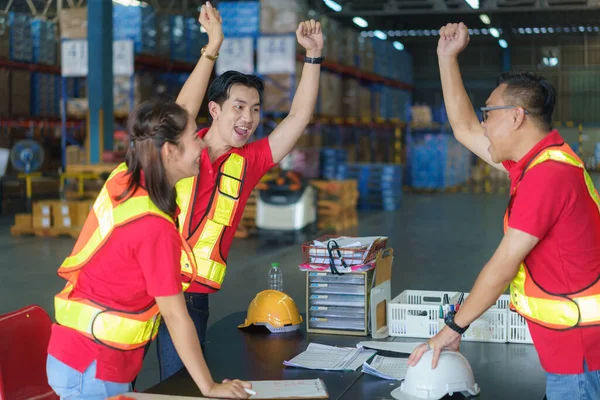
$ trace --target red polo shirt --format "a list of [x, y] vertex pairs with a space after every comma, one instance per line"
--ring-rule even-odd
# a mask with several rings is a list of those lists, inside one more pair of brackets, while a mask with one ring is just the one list
[[[221, 165], [232, 152], [244, 157], [247, 163], [245, 179], [240, 198], [240, 203], [233, 219], [232, 226], [225, 229], [221, 243], [221, 254], [224, 260], [227, 260], [229, 250], [237, 228], [243, 215], [246, 204], [253, 190], [260, 180], [274, 165], [271, 149], [267, 138], [263, 138], [239, 148], [234, 148], [216, 159], [211, 163], [207, 147], [202, 151], [198, 184], [192, 219], [192, 227], [198, 226], [205, 214], [213, 191], [216, 186], [217, 176]], [[194, 282], [187, 292], [200, 293], [212, 293], [216, 290]], [[198, 132], [199, 137], [204, 137], [209, 129], [205, 128]]]
[[[115, 229], [105, 244], [82, 270], [72, 296], [91, 300], [114, 309], [133, 312], [139, 312], [154, 304], [155, 297], [175, 295], [182, 291], [180, 270], [181, 242], [180, 236], [174, 224], [161, 217], [153, 216], [146, 216]], [[83, 373], [93, 361], [97, 361], [96, 378], [103, 380], [121, 383], [129, 383], [138, 375], [142, 367], [144, 349], [128, 351], [115, 350], [101, 344], [96, 343], [70, 328], [53, 324], [48, 353], [74, 369]]]
[[[518, 187], [510, 214], [509, 226], [537, 237], [540, 241], [524, 260], [533, 278], [542, 288], [555, 293], [566, 293], [578, 291], [592, 284], [600, 274], [600, 214], [596, 205], [589, 195], [580, 168], [553, 161], [547, 161], [527, 171]], [[591, 327], [560, 331], [552, 330], [527, 322], [543, 368], [549, 373], [560, 374], [582, 374], [584, 359], [590, 371], [600, 370], [600, 327]], [[508, 170], [512, 187], [516, 183], [522, 172], [533, 158], [545, 147], [565, 142], [556, 130], [550, 133], [535, 146], [519, 162], [507, 161], [503, 162], [504, 167]]]

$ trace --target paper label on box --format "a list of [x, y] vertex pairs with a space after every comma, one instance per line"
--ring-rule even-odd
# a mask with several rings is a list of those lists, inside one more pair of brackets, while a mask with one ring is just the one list
[[68, 215], [69, 213], [69, 207], [67, 205], [63, 205], [61, 208], [63, 216], [64, 215]]
[[44, 206], [42, 206], [41, 209], [42, 215], [47, 216], [49, 216], [50, 212], [50, 207], [46, 205]]
[[311, 295], [311, 299], [328, 299], [329, 296], [325, 295]]
[[43, 227], [46, 228], [50, 227], [50, 219], [48, 218], [42, 218], [41, 222]]
[[229, 70], [233, 70], [248, 74], [254, 74], [254, 47], [253, 38], [249, 37], [244, 38], [234, 38], [224, 39], [216, 65], [216, 73], [220, 75]]
[[65, 217], [63, 220], [63, 225], [66, 227], [70, 227], [71, 225], [71, 221], [70, 217]]
[[258, 39], [257, 72], [260, 74], [283, 74], [287, 73], [292, 74], [296, 72], [295, 58], [296, 40], [295, 36], [286, 35], [281, 36], [271, 36], [261, 37]]
[[329, 286], [328, 284], [317, 283], [313, 283], [312, 282], [311, 287], [318, 287], [325, 288]]

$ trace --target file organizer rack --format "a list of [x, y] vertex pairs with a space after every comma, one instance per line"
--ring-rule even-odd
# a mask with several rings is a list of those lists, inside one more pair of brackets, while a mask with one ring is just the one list
[[[403, 337], [430, 338], [437, 334], [445, 325], [444, 320], [439, 316], [444, 294], [452, 298], [457, 292], [405, 290], [389, 303], [387, 312], [389, 333], [390, 336]], [[496, 304], [474, 321], [463, 335], [462, 339], [466, 341], [494, 342], [501, 343], [513, 342], [518, 343], [532, 343], [528, 328], [523, 317], [509, 310], [509, 295], [501, 295]], [[465, 293], [465, 300], [469, 294]]]
[[[307, 332], [312, 333], [332, 334], [362, 336], [368, 336], [370, 331], [370, 292], [375, 283], [376, 268], [365, 272], [346, 273], [342, 275], [337, 275], [328, 271], [306, 271], [306, 310]], [[372, 245], [371, 249], [367, 250], [360, 248], [346, 248], [340, 249], [343, 257], [347, 259], [364, 257], [367, 262], [375, 260], [379, 252], [387, 246], [387, 238]], [[302, 244], [303, 260], [304, 264], [310, 262], [311, 257], [329, 257], [328, 249], [315, 246], [311, 242]], [[324, 243], [338, 236], [324, 236], [316, 240]]]

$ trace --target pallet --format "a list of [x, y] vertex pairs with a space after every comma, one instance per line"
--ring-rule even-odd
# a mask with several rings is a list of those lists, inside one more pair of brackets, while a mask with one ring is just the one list
[[27, 228], [16, 226], [12, 226], [10, 230], [12, 236], [25, 236], [48, 237], [52, 237], [54, 238], [64, 236], [70, 237], [74, 239], [77, 239], [81, 231], [81, 227], [72, 227], [68, 228], [64, 227], [38, 228]]

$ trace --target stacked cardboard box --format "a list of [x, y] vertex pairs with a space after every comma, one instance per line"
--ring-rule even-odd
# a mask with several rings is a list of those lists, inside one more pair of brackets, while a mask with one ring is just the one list
[[302, 73], [303, 64], [298, 62], [297, 61], [295, 77], [290, 74], [269, 74], [265, 76], [264, 105], [264, 110], [271, 112], [288, 113], [291, 107], [291, 102]]
[[311, 185], [315, 187], [318, 193], [318, 228], [338, 232], [356, 226], [358, 222], [358, 219], [356, 210], [359, 194], [356, 180], [312, 180]]
[[10, 98], [11, 116], [26, 117], [30, 117], [31, 89], [31, 74], [29, 71], [19, 70], [13, 70], [11, 73], [11, 94]]
[[340, 75], [331, 72], [321, 71], [319, 104], [317, 108], [319, 116], [338, 117], [342, 116], [342, 79]]
[[32, 18], [30, 15], [11, 12], [9, 14], [10, 38], [10, 56], [11, 60], [25, 62], [33, 62], [33, 47], [32, 25], [31, 26]]
[[80, 39], [87, 38], [87, 30], [88, 24], [87, 11], [87, 7], [79, 7], [77, 8], [64, 8], [62, 9], [59, 17], [60, 33], [61, 38], [76, 39]]
[[343, 90], [342, 105], [342, 116], [346, 118], [359, 118], [359, 107], [360, 85], [358, 80], [354, 78], [344, 78], [342, 85]]
[[0, 14], [0, 59], [10, 59], [10, 31], [9, 26], [10, 28], [9, 22], [8, 15]]
[[279, 34], [295, 32], [300, 22], [309, 19], [307, 13], [308, 8], [306, 0], [260, 0], [260, 32], [264, 34]]

